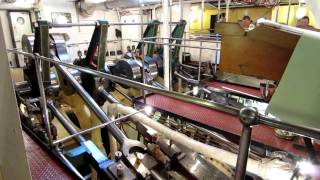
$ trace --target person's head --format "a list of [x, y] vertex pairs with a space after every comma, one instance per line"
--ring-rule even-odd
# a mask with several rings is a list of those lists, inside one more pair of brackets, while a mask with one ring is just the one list
[[241, 23], [243, 24], [241, 24], [243, 28], [249, 28], [250, 25], [252, 21], [251, 20], [250, 16], [247, 15], [242, 18], [242, 22]]
[[135, 51], [136, 47], [135, 49], [135, 45], [132, 45], [131, 50], [134, 51]]
[[219, 16], [219, 22], [226, 22], [226, 14], [225, 13], [221, 13]]
[[127, 51], [130, 52], [131, 52], [131, 47], [129, 46], [127, 46]]
[[302, 17], [302, 18], [298, 20], [297, 26], [303, 26], [301, 27], [305, 26], [309, 26], [309, 17], [307, 16], [306, 16]]
[[136, 57], [140, 57], [141, 53], [140, 49], [136, 49], [135, 54]]

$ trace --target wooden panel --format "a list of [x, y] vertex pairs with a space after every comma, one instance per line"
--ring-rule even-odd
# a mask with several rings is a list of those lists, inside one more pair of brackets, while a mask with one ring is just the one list
[[272, 80], [279, 81], [293, 52], [296, 45], [300, 37], [299, 35], [264, 26], [260, 26], [250, 32], [246, 32], [236, 23], [219, 23], [217, 26], [217, 32], [222, 33], [222, 41], [220, 65], [220, 69], [225, 72], [227, 72]]

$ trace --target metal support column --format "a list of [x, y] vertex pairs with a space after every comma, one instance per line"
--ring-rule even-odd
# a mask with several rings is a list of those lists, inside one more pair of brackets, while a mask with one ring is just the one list
[[166, 45], [164, 45], [163, 61], [164, 67], [164, 85], [168, 91], [169, 90], [170, 90], [170, 68], [170, 49], [168, 42], [169, 44], [169, 39], [166, 39], [170, 37], [169, 26], [169, 12], [168, 14], [169, 8], [169, 0], [162, 0], [162, 7], [163, 27], [163, 38], [167, 38], [163, 40]]
[[[145, 66], [144, 55], [144, 48], [145, 50], [144, 42], [142, 42], [141, 51], [140, 49], [141, 54], [142, 68], [142, 83], [145, 84], [146, 80]], [[139, 4], [140, 6], [140, 19], [141, 23], [143, 23], [143, 7], [141, 3]], [[141, 26], [141, 41], [144, 41], [144, 29], [142, 24]], [[140, 90], [142, 91], [142, 94], [143, 98], [145, 104], [146, 102], [146, 91], [144, 90]]]
[[[48, 137], [49, 145], [51, 146], [53, 142], [53, 139], [51, 130], [50, 119], [48, 109], [46, 103], [45, 89], [44, 86], [42, 79], [42, 75], [40, 67], [40, 62], [42, 61], [40, 58], [36, 57], [35, 64], [36, 70], [36, 74], [38, 81], [39, 90], [40, 94], [40, 104], [42, 112], [42, 118], [47, 132], [46, 132]], [[48, 62], [45, 63], [49, 64]]]
[[229, 7], [231, 0], [227, 0], [226, 3], [226, 22], [229, 22]]
[[293, 0], [289, 0], [288, 11], [287, 16], [287, 20], [286, 24], [289, 25], [290, 14], [291, 10], [291, 1]]
[[239, 114], [240, 120], [243, 126], [242, 131], [242, 132], [239, 144], [239, 151], [236, 166], [236, 172], [235, 179], [238, 180], [243, 180], [245, 179], [248, 156], [251, 139], [251, 134], [252, 130], [251, 126], [258, 122], [257, 121], [258, 114], [257, 109], [253, 108], [246, 107], [241, 109]]
[[204, 0], [202, 0], [201, 3], [201, 32], [203, 29], [203, 25], [204, 11]]
[[[199, 57], [198, 70], [198, 81], [200, 81], [201, 77], [201, 70], [202, 56], [202, 49], [200, 49]], [[202, 40], [200, 43], [200, 47], [202, 47]]]

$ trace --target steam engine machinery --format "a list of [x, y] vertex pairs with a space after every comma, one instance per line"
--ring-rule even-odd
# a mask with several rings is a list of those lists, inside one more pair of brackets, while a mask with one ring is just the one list
[[[62, 34], [51, 34], [48, 29], [68, 26], [53, 24], [43, 21], [37, 21], [34, 36], [23, 36], [23, 51], [13, 50], [8, 51], [24, 55], [26, 63], [24, 73], [26, 81], [17, 83], [15, 87], [21, 120], [24, 129], [62, 163], [77, 179], [296, 179], [305, 179], [317, 177], [313, 172], [305, 172], [304, 165], [311, 161], [310, 168], [317, 168], [316, 163], [319, 154], [310, 144], [311, 138], [319, 139], [320, 135], [318, 130], [305, 132], [302, 128], [283, 125], [274, 118], [263, 115], [256, 108], [248, 107], [243, 102], [253, 101], [257, 103], [259, 98], [241, 93], [230, 92], [216, 87], [208, 87], [201, 89], [207, 94], [201, 97], [197, 92], [193, 96], [165, 90], [155, 80], [163, 75], [161, 53], [154, 56], [154, 43], [139, 43], [137, 47], [142, 53], [147, 46], [146, 54], [134, 59], [123, 59], [111, 64], [105, 62], [107, 32], [110, 25], [107, 21], [96, 21], [94, 31], [85, 58], [72, 63]], [[300, 149], [293, 149], [293, 142], [276, 137], [272, 129], [266, 125], [304, 135], [305, 144], [300, 142]], [[145, 38], [155, 37], [160, 22], [152, 21], [148, 25], [144, 34]], [[132, 99], [124, 89], [130, 88], [150, 92], [145, 96]], [[173, 37], [182, 38], [186, 21], [181, 21], [172, 32]], [[177, 62], [180, 47], [176, 46], [171, 52], [173, 67], [178, 67]], [[129, 106], [119, 99], [119, 93], [131, 101]], [[257, 136], [257, 130], [268, 134]], [[142, 80], [142, 73], [146, 73], [147, 80]], [[181, 40], [176, 40], [176, 44], [181, 44]], [[256, 127], [252, 133], [252, 125]], [[239, 97], [243, 98], [241, 103]]]

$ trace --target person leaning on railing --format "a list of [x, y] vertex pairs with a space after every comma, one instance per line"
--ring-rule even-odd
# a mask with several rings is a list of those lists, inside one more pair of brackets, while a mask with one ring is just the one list
[[307, 16], [305, 16], [303, 17], [297, 21], [297, 23], [296, 27], [309, 30], [320, 32], [320, 29], [317, 29], [310, 25], [309, 22], [309, 17]]

